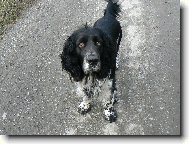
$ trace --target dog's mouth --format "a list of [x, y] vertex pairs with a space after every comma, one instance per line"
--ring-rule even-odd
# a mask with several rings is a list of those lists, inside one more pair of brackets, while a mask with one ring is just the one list
[[87, 59], [84, 59], [83, 64], [83, 70], [85, 74], [87, 74], [100, 71], [101, 67], [101, 62], [99, 61], [95, 61], [91, 62], [86, 60]]

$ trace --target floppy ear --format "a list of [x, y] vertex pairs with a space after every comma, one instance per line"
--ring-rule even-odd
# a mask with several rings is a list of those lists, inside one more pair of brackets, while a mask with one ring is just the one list
[[61, 60], [62, 66], [62, 68], [68, 72], [73, 78], [76, 81], [81, 81], [84, 76], [84, 72], [83, 74], [82, 68], [80, 63], [79, 58], [76, 51], [75, 37], [73, 33], [66, 41], [64, 45], [62, 54], [60, 55], [62, 62]]
[[[101, 61], [102, 67], [99, 73], [98, 77], [101, 78], [105, 78], [109, 76], [111, 78], [114, 74], [116, 63], [116, 48], [113, 44], [112, 40], [104, 33], [102, 31], [103, 45], [101, 52]], [[111, 74], [110, 72], [111, 70]], [[109, 75], [110, 74], [112, 75]]]

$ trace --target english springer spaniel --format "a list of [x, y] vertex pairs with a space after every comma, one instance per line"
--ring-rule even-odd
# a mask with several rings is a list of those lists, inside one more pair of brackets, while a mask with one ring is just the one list
[[79, 113], [84, 114], [88, 112], [91, 108], [92, 97], [98, 94], [100, 88], [102, 89], [107, 93], [101, 97], [103, 97], [102, 103], [104, 110], [104, 115], [106, 120], [113, 122], [116, 120], [117, 116], [116, 112], [113, 106], [116, 101], [116, 81], [115, 76], [116, 64], [116, 60], [117, 54], [122, 36], [122, 32], [120, 24], [118, 20], [116, 19], [120, 10], [120, 6], [115, 1], [115, 3], [111, 0], [109, 0], [106, 8], [104, 14], [104, 16], [96, 21], [93, 27], [90, 27], [86, 25], [78, 30], [74, 31], [70, 37], [66, 40], [61, 57], [62, 68], [68, 72], [70, 76], [75, 82], [79, 83], [78, 85], [80, 92], [78, 90], [78, 94], [83, 97], [83, 101], [80, 104], [78, 110]]

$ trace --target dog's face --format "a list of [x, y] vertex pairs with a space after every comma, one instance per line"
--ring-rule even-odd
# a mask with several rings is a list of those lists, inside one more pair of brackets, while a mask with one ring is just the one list
[[109, 73], [110, 69], [113, 67], [113, 63], [114, 59], [112, 58], [115, 53], [114, 45], [112, 43], [110, 39], [104, 32], [97, 28], [94, 28], [88, 27], [86, 28], [82, 28], [78, 30], [73, 32], [73, 33], [66, 41], [64, 45], [63, 53], [61, 54], [62, 64], [63, 69], [64, 69], [71, 74], [72, 78], [76, 81], [81, 81], [86, 74], [94, 74], [100, 79], [106, 77]]
[[82, 64], [82, 68], [85, 74], [87, 74], [100, 71], [101, 67], [101, 60], [100, 62], [101, 54], [101, 50], [103, 45], [103, 41], [101, 35], [100, 37], [100, 33], [97, 30], [93, 29], [86, 29], [86, 31], [78, 33], [76, 43], [76, 51], [80, 58], [81, 64]]

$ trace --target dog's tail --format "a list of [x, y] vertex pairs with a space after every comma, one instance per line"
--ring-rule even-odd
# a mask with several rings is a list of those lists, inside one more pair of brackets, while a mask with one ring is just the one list
[[104, 16], [109, 14], [115, 17], [119, 16], [119, 12], [122, 11], [120, 9], [120, 5], [116, 3], [119, 1], [114, 2], [116, 1], [114, 0], [106, 0], [108, 3], [106, 10], [105, 8]]

